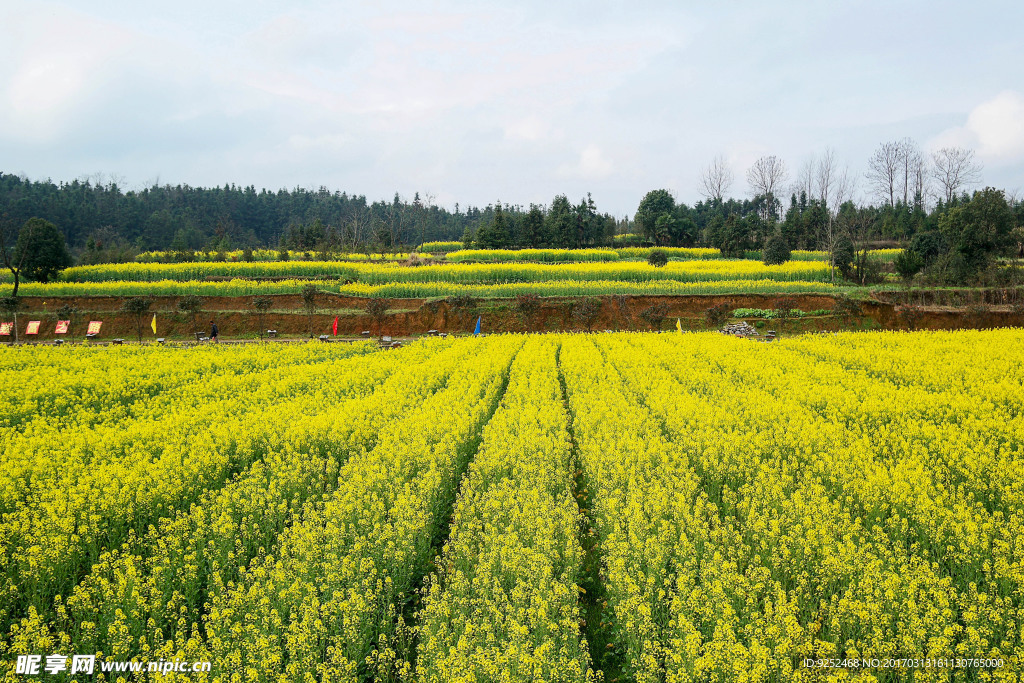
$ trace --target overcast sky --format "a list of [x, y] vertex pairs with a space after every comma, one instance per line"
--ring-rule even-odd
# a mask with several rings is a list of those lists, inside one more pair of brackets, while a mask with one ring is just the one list
[[0, 0], [0, 171], [59, 181], [101, 174], [129, 189], [158, 184], [328, 188], [377, 198], [430, 194], [441, 206], [546, 203], [561, 192], [574, 201], [591, 191], [600, 211], [631, 215], [647, 190], [666, 187], [681, 201], [696, 202], [700, 170], [721, 153], [737, 175], [731, 195], [746, 196], [745, 169], [762, 153], [782, 156], [794, 176], [805, 160], [829, 146], [861, 177], [870, 154], [884, 140], [911, 137], [927, 150], [952, 144], [974, 148], [984, 164], [984, 184], [1024, 191], [1024, 4], [1017, 2], [677, 2], [452, 2], [366, 3], [245, 0], [177, 0], [172, 3], [106, 1], [64, 2]]

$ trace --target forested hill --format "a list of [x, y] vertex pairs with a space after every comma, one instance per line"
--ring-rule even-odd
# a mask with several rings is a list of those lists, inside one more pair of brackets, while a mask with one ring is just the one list
[[[366, 197], [321, 188], [315, 191], [300, 189], [271, 191], [228, 185], [223, 187], [155, 186], [137, 191], [124, 191], [114, 183], [32, 181], [15, 175], [0, 173], [0, 221], [17, 227], [33, 216], [49, 220], [62, 229], [71, 248], [81, 248], [90, 243], [106, 248], [121, 246], [139, 250], [174, 250], [288, 246], [299, 250], [326, 246], [358, 249], [365, 245], [416, 245], [429, 240], [460, 240], [467, 229], [474, 235], [481, 224], [494, 222], [495, 206], [446, 209], [435, 205], [416, 194], [412, 199], [368, 202]], [[588, 242], [614, 229], [609, 216], [598, 216], [592, 201], [585, 199], [576, 207], [560, 196], [552, 203], [567, 207], [573, 214], [582, 213], [597, 226]], [[512, 229], [528, 216], [528, 209], [504, 206], [504, 214]]]

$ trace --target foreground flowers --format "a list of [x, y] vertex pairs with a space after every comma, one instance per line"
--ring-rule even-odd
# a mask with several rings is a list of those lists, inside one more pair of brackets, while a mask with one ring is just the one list
[[[10, 399], [0, 407], [0, 500], [2, 660], [25, 654], [74, 653], [112, 659], [212, 661], [212, 671], [187, 680], [611, 680], [660, 681], [1019, 680], [1021, 657], [1024, 495], [1024, 331], [842, 334], [760, 344], [716, 335], [551, 335], [429, 340], [384, 354], [366, 345], [267, 346], [231, 349], [23, 348], [0, 351]], [[871, 668], [874, 658], [911, 668]]]

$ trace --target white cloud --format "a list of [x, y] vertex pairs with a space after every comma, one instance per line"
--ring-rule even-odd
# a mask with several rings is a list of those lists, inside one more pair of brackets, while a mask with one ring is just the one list
[[947, 129], [930, 141], [928, 147], [933, 149], [949, 146], [960, 146], [974, 149], [983, 160], [998, 163], [1021, 161], [1024, 157], [1024, 95], [1016, 91], [1006, 90], [989, 100], [978, 105], [970, 112], [964, 125]]
[[0, 67], [0, 122], [22, 140], [40, 142], [54, 141], [98, 88], [102, 86], [109, 73], [111, 63], [128, 55], [133, 40], [130, 34], [119, 27], [78, 13], [50, 14], [44, 11], [30, 11], [19, 14], [0, 14], [0, 24], [10, 20], [10, 31], [0, 33], [6, 47], [0, 52], [7, 67]]
[[611, 161], [607, 159], [596, 145], [591, 144], [582, 150], [578, 163], [572, 164], [565, 164], [559, 167], [558, 174], [563, 177], [579, 178], [590, 180], [598, 180], [606, 178], [612, 173], [613, 165]]
[[548, 133], [549, 127], [548, 123], [534, 115], [513, 122], [505, 126], [504, 130], [505, 138], [510, 140], [537, 141], [546, 137]]

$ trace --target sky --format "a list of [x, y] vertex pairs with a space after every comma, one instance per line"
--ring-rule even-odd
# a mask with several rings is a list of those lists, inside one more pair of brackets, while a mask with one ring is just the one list
[[89, 178], [131, 189], [167, 184], [327, 188], [378, 199], [416, 194], [442, 206], [547, 203], [558, 193], [577, 201], [590, 191], [600, 211], [631, 216], [646, 192], [664, 187], [685, 203], [698, 201], [700, 171], [720, 154], [736, 175], [730, 195], [749, 196], [745, 170], [762, 154], [783, 158], [794, 181], [801, 166], [831, 147], [867, 200], [871, 190], [864, 176], [869, 156], [882, 142], [910, 137], [927, 152], [949, 145], [971, 148], [983, 166], [982, 184], [1024, 193], [1024, 4], [1017, 2], [728, 2], [390, 2], [183, 0], [173, 2], [0, 0], [0, 171], [55, 182]]

